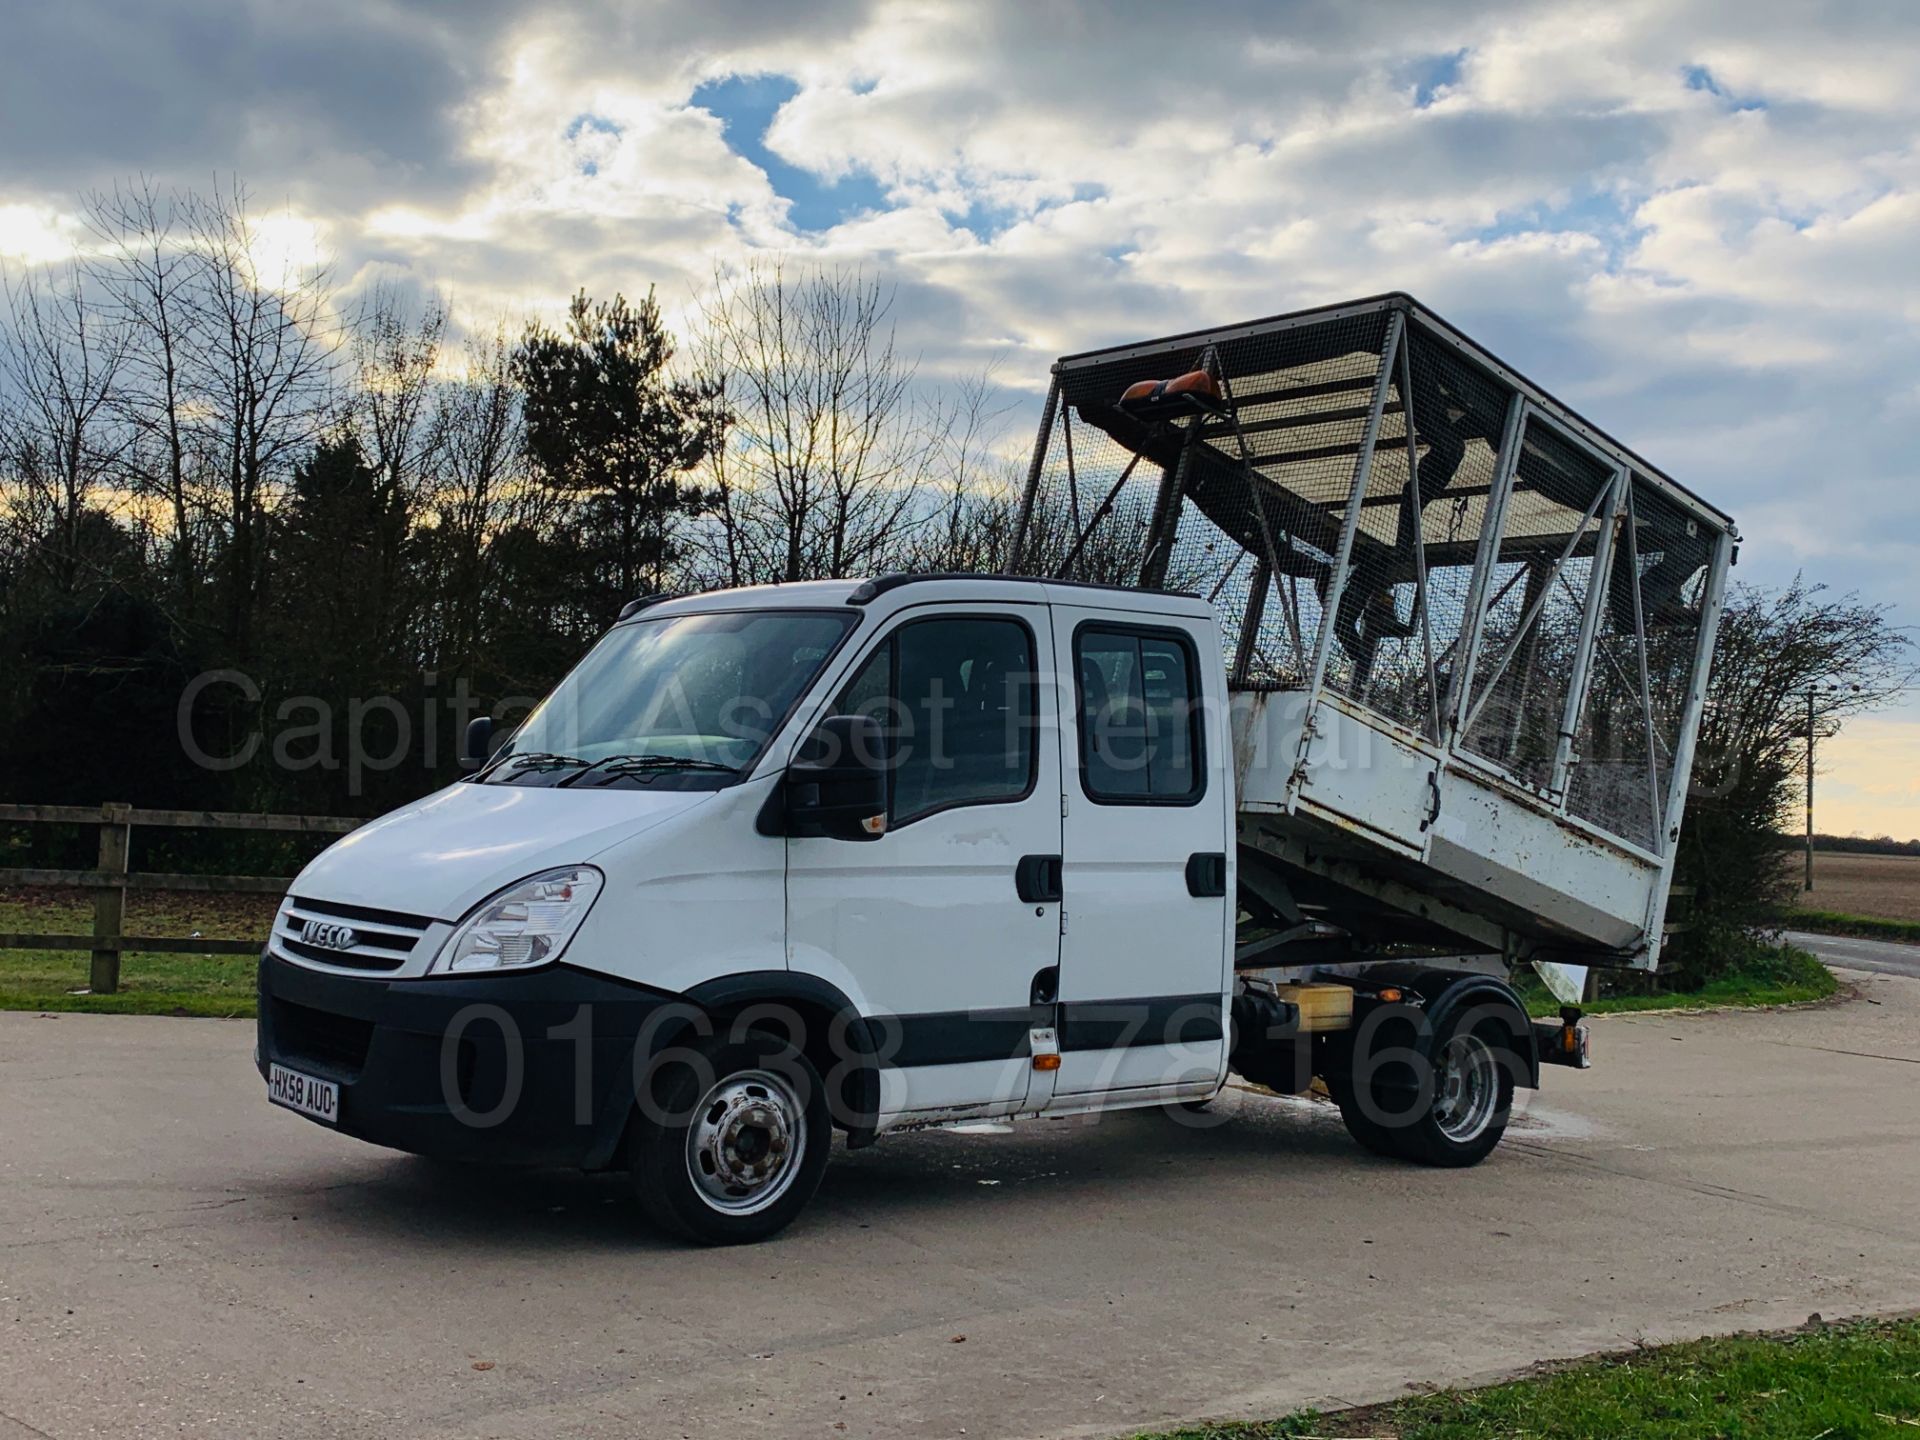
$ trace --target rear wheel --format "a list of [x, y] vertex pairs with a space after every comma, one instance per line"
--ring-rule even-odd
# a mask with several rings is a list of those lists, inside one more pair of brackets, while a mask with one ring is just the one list
[[790, 1224], [816, 1191], [827, 1162], [832, 1130], [823, 1086], [815, 1068], [800, 1052], [773, 1037], [755, 1033], [737, 1041], [709, 1042], [694, 1047], [688, 1061], [675, 1061], [652, 1088], [652, 1102], [636, 1120], [631, 1152], [632, 1184], [643, 1211], [663, 1230], [707, 1244], [747, 1243], [769, 1237]]
[[1369, 1152], [1391, 1159], [1406, 1158], [1400, 1146], [1401, 1127], [1382, 1117], [1393, 1116], [1390, 1097], [1382, 1093], [1382, 1087], [1376, 1087], [1369, 1101], [1363, 1102], [1359, 1096], [1357, 1082], [1352, 1075], [1340, 1074], [1326, 1076], [1329, 1096], [1338, 1104], [1343, 1124], [1351, 1137]]
[[1407, 1151], [1410, 1158], [1435, 1166], [1465, 1166], [1477, 1163], [1498, 1146], [1508, 1122], [1514, 1085], [1512, 1062], [1507, 1038], [1498, 1022], [1486, 1022], [1476, 1029], [1461, 1029], [1447, 1038], [1436, 1059], [1434, 1097], [1428, 1112], [1409, 1132]]
[[1355, 1141], [1374, 1153], [1440, 1167], [1463, 1167], [1479, 1163], [1499, 1145], [1510, 1116], [1516, 1068], [1511, 1025], [1484, 1010], [1471, 1017], [1448, 1017], [1428, 1047], [1412, 1045], [1411, 1025], [1393, 1019], [1368, 1034], [1373, 1053], [1363, 1056], [1356, 1050], [1347, 1073], [1329, 1079], [1329, 1088]]

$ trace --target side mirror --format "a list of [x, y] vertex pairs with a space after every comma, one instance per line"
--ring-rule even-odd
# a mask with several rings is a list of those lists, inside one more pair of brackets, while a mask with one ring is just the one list
[[878, 720], [871, 716], [831, 716], [818, 727], [788, 768], [785, 784], [786, 833], [790, 836], [867, 841], [880, 839], [886, 832], [887, 792], [884, 739]]
[[466, 729], [460, 756], [460, 765], [463, 770], [472, 771], [479, 769], [491, 757], [494, 722], [489, 715], [480, 715], [471, 720]]

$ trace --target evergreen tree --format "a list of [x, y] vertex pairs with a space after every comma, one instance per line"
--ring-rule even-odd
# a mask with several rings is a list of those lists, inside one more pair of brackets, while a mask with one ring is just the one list
[[532, 324], [514, 354], [511, 373], [524, 392], [524, 444], [542, 481], [573, 502], [585, 569], [580, 600], [592, 625], [606, 624], [633, 595], [663, 588], [680, 552], [675, 523], [703, 508], [707, 497], [685, 479], [720, 440], [716, 382], [675, 379], [669, 371], [675, 348], [652, 291], [636, 306], [617, 294], [611, 302], [591, 302], [583, 290], [574, 297], [562, 331]]
[[277, 520], [274, 609], [279, 625], [277, 660], [311, 677], [352, 685], [387, 680], [410, 659], [400, 651], [398, 621], [407, 612], [403, 596], [392, 593], [400, 567], [392, 562], [407, 544], [409, 517], [404, 493], [385, 482], [365, 459], [357, 438], [345, 436], [322, 441], [294, 472], [288, 503]]

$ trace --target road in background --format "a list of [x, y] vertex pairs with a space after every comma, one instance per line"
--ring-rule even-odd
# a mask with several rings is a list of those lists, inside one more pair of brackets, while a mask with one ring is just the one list
[[1791, 931], [1784, 934], [1788, 941], [1815, 954], [1830, 966], [1920, 978], [1920, 945]]
[[1549, 1071], [1545, 1089], [1489, 1162], [1468, 1172], [1422, 1170], [1360, 1154], [1326, 1105], [1229, 1091], [1212, 1129], [1189, 1129], [1156, 1112], [897, 1137], [834, 1161], [816, 1206], [775, 1243], [730, 1251], [671, 1247], [640, 1226], [618, 1176], [486, 1175], [374, 1150], [270, 1107], [250, 1062], [251, 1026], [217, 1021], [0, 1014], [0, 1437], [467, 1437], [1010, 1437], [1118, 1435], [1201, 1416], [1250, 1417], [1491, 1377], [1535, 1361], [1631, 1344], [1920, 1304], [1920, 980], [1855, 974], [1860, 999], [1793, 1012], [1602, 1017], [1594, 1071]]

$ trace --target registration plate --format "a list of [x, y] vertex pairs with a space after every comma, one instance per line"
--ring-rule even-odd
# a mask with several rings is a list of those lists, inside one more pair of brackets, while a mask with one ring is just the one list
[[329, 1124], [338, 1122], [339, 1088], [337, 1084], [298, 1073], [273, 1063], [269, 1072], [269, 1095], [272, 1102]]

